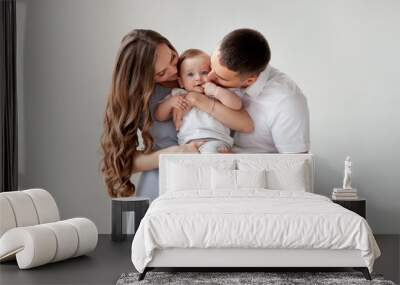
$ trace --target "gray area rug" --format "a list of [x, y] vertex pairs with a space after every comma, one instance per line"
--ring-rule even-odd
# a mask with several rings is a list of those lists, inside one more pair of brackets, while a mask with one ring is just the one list
[[175, 285], [194, 284], [211, 284], [216, 285], [221, 284], [225, 285], [244, 284], [292, 285], [293, 284], [327, 284], [331, 285], [364, 284], [395, 285], [395, 283], [391, 281], [383, 279], [382, 275], [372, 275], [373, 281], [366, 280], [360, 272], [157, 272], [151, 271], [146, 274], [145, 280], [138, 281], [139, 273], [132, 273], [122, 274], [115, 285], [154, 284], [160, 285], [167, 284]]

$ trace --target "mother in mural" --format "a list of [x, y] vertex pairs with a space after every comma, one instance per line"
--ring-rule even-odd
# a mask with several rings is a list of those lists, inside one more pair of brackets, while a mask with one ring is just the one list
[[[152, 199], [158, 196], [158, 167], [159, 155], [163, 153], [197, 153], [200, 141], [178, 146], [177, 134], [172, 120], [164, 122], [160, 122], [153, 120], [154, 109], [158, 102], [171, 92], [171, 88], [177, 86], [177, 67], [178, 55], [176, 50], [168, 40], [157, 32], [150, 30], [133, 30], [123, 38], [116, 60], [113, 72], [111, 88], [107, 101], [104, 122], [104, 127], [101, 139], [101, 146], [103, 155], [101, 167], [109, 195], [113, 197], [122, 197], [134, 195], [146, 196]], [[242, 110], [236, 111], [229, 108], [204, 96], [200, 96], [195, 101], [191, 101], [190, 107], [195, 107], [205, 112], [213, 111], [211, 115], [231, 129], [240, 132], [247, 132], [252, 130], [252, 120], [246, 111]], [[143, 172], [137, 190], [130, 180], [131, 175], [137, 172]], [[189, 102], [183, 98], [176, 105], [183, 110], [189, 108]], [[138, 131], [140, 131], [143, 141], [144, 148], [139, 150], [139, 136]]]

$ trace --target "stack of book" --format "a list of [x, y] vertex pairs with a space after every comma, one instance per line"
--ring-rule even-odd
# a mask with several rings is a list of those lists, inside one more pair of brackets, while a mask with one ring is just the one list
[[332, 199], [337, 200], [354, 200], [358, 199], [358, 196], [357, 189], [350, 189], [334, 188], [333, 191], [332, 195]]

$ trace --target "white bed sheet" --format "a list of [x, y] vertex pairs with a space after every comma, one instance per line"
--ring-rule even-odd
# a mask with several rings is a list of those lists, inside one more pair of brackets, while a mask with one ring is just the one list
[[242, 189], [238, 191], [196, 191], [168, 192], [154, 200], [142, 221], [132, 242], [132, 261], [136, 269], [141, 273], [152, 259], [155, 249], [178, 248], [269, 248], [280, 249], [284, 248], [293, 249], [360, 249], [360, 253], [371, 273], [374, 261], [379, 256], [380, 252], [368, 223], [360, 216], [334, 203], [326, 197], [312, 193], [293, 191], [283, 191], [260, 189]]

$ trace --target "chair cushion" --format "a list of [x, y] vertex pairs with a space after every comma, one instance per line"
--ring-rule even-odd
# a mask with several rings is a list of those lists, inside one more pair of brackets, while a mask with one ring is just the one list
[[7, 231], [12, 228], [17, 227], [33, 226], [34, 225], [58, 221], [60, 217], [57, 205], [51, 194], [47, 191], [43, 189], [27, 189], [29, 190], [5, 192], [0, 193], [0, 211], [2, 219], [0, 225], [0, 237]]
[[1, 219], [0, 226], [0, 237], [6, 232], [10, 229], [14, 228], [17, 226], [13, 210], [9, 201], [5, 196], [1, 195], [0, 196], [0, 215]]
[[51, 194], [47, 191], [43, 189], [29, 189], [21, 192], [28, 194], [34, 203], [36, 212], [38, 216], [39, 224], [49, 223], [52, 222], [59, 221], [60, 219], [59, 211], [56, 203], [54, 199]]

